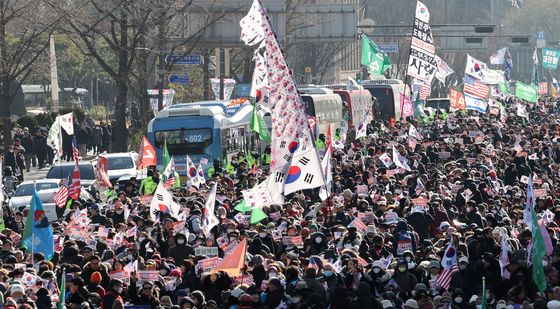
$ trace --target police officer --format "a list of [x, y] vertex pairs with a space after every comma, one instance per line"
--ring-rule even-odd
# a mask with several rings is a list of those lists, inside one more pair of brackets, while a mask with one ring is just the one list
[[147, 172], [147, 177], [142, 180], [140, 185], [140, 189], [139, 191], [141, 195], [153, 195], [157, 187], [159, 180], [159, 176], [156, 169], [149, 169]]

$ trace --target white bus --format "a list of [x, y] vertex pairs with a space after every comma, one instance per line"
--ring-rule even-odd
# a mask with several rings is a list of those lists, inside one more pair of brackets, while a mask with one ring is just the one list
[[400, 100], [400, 93], [410, 94], [410, 87], [404, 84], [401, 80], [395, 79], [382, 79], [378, 80], [366, 80], [362, 81], [362, 86], [370, 92], [372, 96], [377, 99], [377, 109], [374, 113], [383, 120], [391, 120], [392, 117], [396, 121], [400, 120], [402, 114]]
[[316, 123], [314, 135], [317, 136], [321, 134], [326, 134], [330, 125], [331, 131], [333, 134], [340, 127], [340, 123], [343, 119], [342, 108], [342, 100], [340, 96], [329, 89], [318, 87], [309, 86], [305, 88], [297, 88], [305, 105], [305, 110], [307, 115], [315, 118]]

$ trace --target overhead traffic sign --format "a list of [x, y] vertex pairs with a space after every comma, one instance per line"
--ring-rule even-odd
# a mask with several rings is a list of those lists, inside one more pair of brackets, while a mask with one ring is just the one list
[[197, 54], [189, 54], [187, 55], [170, 55], [166, 56], [165, 60], [166, 64], [172, 64], [191, 65], [196, 65], [201, 64], [201, 55]]
[[188, 84], [190, 81], [190, 77], [187, 75], [182, 75], [174, 74], [169, 76], [169, 81], [170, 83], [179, 84]]

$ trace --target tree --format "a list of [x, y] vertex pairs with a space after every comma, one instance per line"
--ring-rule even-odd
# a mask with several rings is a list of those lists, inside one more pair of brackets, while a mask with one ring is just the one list
[[[141, 36], [146, 32], [153, 9], [153, 1], [143, 0], [96, 0], [84, 1], [79, 8], [74, 2], [64, 6], [54, 0], [48, 2], [52, 7], [64, 13], [65, 19], [66, 31], [77, 46], [81, 48], [83, 53], [94, 58], [100, 66], [115, 82], [117, 91], [115, 103], [115, 122], [113, 128], [113, 151], [127, 151], [128, 132], [127, 128], [126, 115], [128, 92], [128, 82]], [[99, 40], [111, 51], [107, 55], [100, 52]]]
[[4, 136], [3, 141], [5, 149], [12, 141], [12, 130], [11, 111], [13, 99], [19, 88], [19, 81], [24, 80], [30, 72], [30, 68], [43, 53], [49, 44], [49, 37], [55, 25], [60, 19], [57, 13], [44, 6], [42, 1], [30, 0], [0, 0], [0, 99], [3, 122], [3, 130]]

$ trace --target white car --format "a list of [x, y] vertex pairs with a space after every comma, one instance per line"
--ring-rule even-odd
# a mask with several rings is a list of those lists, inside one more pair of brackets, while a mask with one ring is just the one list
[[34, 186], [37, 191], [43, 203], [47, 203], [49, 199], [46, 195], [50, 195], [50, 193], [45, 195], [43, 192], [57, 191], [61, 183], [60, 179], [41, 179], [43, 180], [29, 181], [25, 181], [18, 185], [12, 197], [9, 201], [8, 204], [12, 209], [17, 210], [22, 210], [26, 207], [30, 205], [32, 197]]
[[99, 155], [99, 157], [103, 157], [107, 158], [108, 162], [108, 172], [107, 172], [109, 179], [113, 183], [117, 181], [127, 180], [132, 177], [136, 177], [137, 175], [136, 163], [138, 159], [139, 155], [134, 152], [129, 152], [125, 153], [108, 153]]

